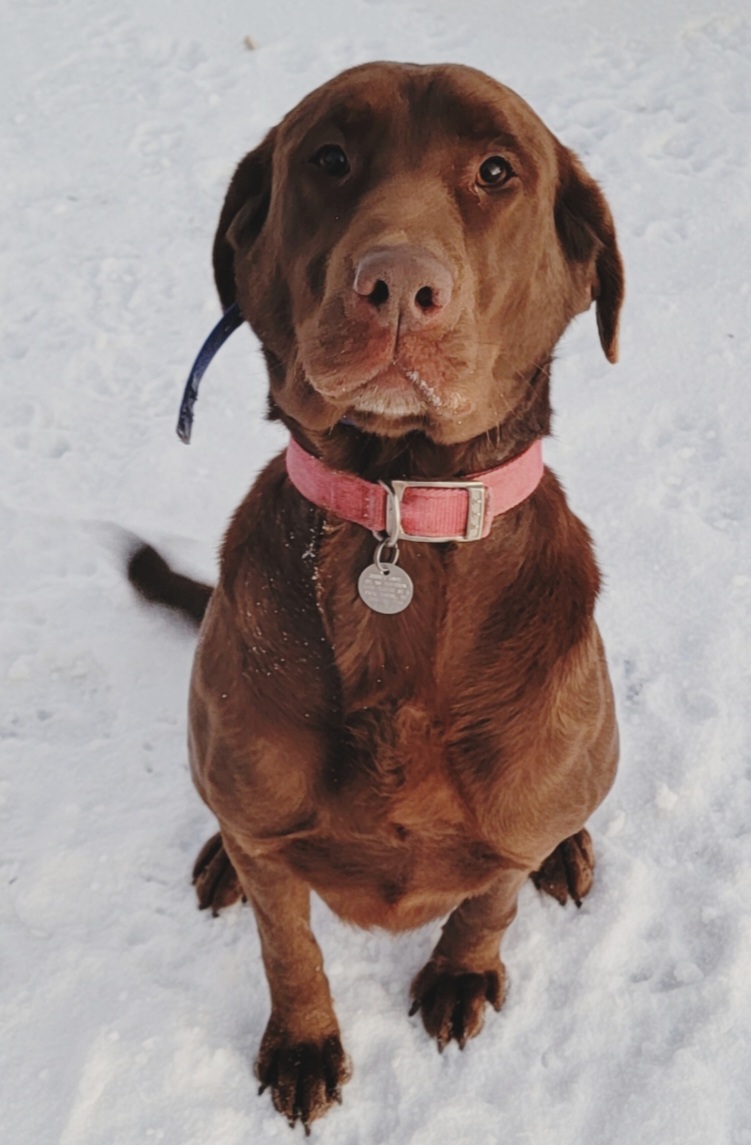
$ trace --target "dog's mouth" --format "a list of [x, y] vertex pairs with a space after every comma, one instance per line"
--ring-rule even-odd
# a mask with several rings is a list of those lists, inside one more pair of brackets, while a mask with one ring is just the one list
[[364, 381], [353, 386], [322, 394], [338, 404], [344, 403], [346, 409], [345, 416], [355, 418], [359, 415], [368, 415], [394, 421], [433, 420], [455, 419], [469, 414], [473, 407], [469, 398], [445, 382], [436, 380], [425, 371], [397, 359]]

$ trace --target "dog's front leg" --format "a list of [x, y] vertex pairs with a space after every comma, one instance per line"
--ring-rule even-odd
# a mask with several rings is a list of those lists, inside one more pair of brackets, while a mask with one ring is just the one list
[[505, 931], [515, 916], [518, 893], [526, 877], [525, 872], [504, 871], [486, 893], [467, 899], [450, 915], [429, 961], [413, 981], [411, 988], [413, 1003], [410, 1014], [420, 1011], [426, 1031], [436, 1039], [441, 1052], [452, 1038], [462, 1047], [482, 1030], [486, 1003], [500, 1011], [505, 992], [505, 970], [500, 958], [500, 944]]
[[308, 1132], [310, 1123], [325, 1113], [334, 1102], [341, 1102], [341, 1087], [350, 1077], [349, 1061], [343, 1050], [321, 952], [310, 926], [310, 888], [278, 858], [250, 855], [223, 825], [222, 838], [246, 896], [254, 909], [261, 941], [263, 959], [271, 996], [271, 1012], [255, 1066], [261, 1092], [269, 1087], [275, 1107], [293, 1126], [299, 1119]]

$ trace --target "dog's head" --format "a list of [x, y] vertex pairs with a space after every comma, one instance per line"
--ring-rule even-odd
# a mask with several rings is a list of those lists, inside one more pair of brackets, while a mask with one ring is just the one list
[[214, 245], [215, 276], [223, 305], [236, 301], [261, 341], [269, 367], [272, 406], [307, 430], [328, 430], [344, 418], [364, 430], [393, 438], [418, 429], [436, 443], [466, 442], [513, 417], [535, 377], [547, 369], [552, 350], [571, 319], [595, 302], [601, 342], [608, 360], [616, 360], [618, 318], [623, 296], [622, 266], [610, 211], [602, 193], [574, 155], [561, 145], [520, 97], [481, 73], [462, 66], [423, 66], [374, 63], [348, 70], [309, 95], [239, 165], [228, 189]]

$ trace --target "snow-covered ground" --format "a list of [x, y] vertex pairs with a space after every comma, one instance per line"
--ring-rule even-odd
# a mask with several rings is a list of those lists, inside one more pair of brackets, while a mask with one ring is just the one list
[[266, 1095], [258, 1098], [250, 1067], [266, 1019], [267, 995], [251, 911], [235, 908], [216, 921], [195, 910], [189, 865], [213, 823], [190, 786], [183, 740], [192, 635], [135, 601], [121, 571], [125, 529], [154, 541], [187, 569], [213, 578], [215, 549], [230, 512], [283, 435], [265, 422], [262, 360], [247, 330], [234, 336], [206, 377], [190, 450], [173, 434], [179, 396], [189, 362], [219, 312], [208, 267], [213, 226], [233, 164], [306, 91], [345, 66], [374, 58], [457, 61], [483, 68], [521, 92], [604, 185], [614, 210], [629, 277], [620, 366], [611, 369], [600, 354], [592, 315], [580, 318], [561, 346], [554, 384], [557, 436], [546, 452], [596, 539], [607, 582], [599, 611], [617, 693], [624, 750], [618, 783], [592, 823], [600, 861], [596, 888], [579, 913], [526, 889], [504, 953], [512, 984], [505, 1009], [465, 1051], [439, 1055], [407, 1008], [407, 985], [431, 948], [437, 927], [397, 939], [349, 930], [317, 903], [314, 917], [355, 1072], [343, 1105], [312, 1131], [326, 1145], [478, 1145], [749, 1145], [751, 1141], [751, 654], [751, 444], [751, 10], [734, 0], [398, 0], [281, 0], [261, 6], [238, 0], [4, 0], [0, 44], [2, 203], [0, 494], [3, 710], [0, 725], [0, 1125], [13, 1145], [235, 1145], [293, 1138]]

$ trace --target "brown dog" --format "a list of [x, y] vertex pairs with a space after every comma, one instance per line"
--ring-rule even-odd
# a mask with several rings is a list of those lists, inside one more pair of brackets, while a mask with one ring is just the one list
[[[195, 783], [222, 828], [199, 855], [196, 872], [200, 903], [217, 909], [244, 894], [255, 909], [271, 996], [271, 1014], [255, 1069], [280, 1113], [307, 1126], [338, 1099], [349, 1072], [320, 951], [308, 923], [311, 887], [346, 921], [398, 931], [449, 914], [432, 956], [412, 984], [413, 1008], [440, 1047], [478, 1034], [487, 1002], [499, 1010], [505, 990], [499, 944], [515, 913], [518, 891], [528, 874], [562, 901], [589, 891], [594, 860], [584, 823], [611, 786], [618, 757], [611, 685], [593, 612], [600, 580], [588, 536], [549, 470], [526, 500], [496, 517], [488, 536], [472, 543], [403, 541], [398, 564], [415, 582], [412, 603], [392, 616], [373, 611], [358, 595], [358, 576], [372, 561], [376, 543], [369, 530], [301, 496], [279, 456], [266, 468], [233, 518], [196, 656], [190, 700], [190, 755]], [[552, 351], [571, 318], [595, 301], [602, 348], [614, 362], [624, 279], [610, 212], [597, 185], [519, 97], [482, 74], [464, 67], [379, 64], [353, 68], [308, 96], [240, 163], [228, 190], [214, 246], [215, 277], [224, 306], [235, 301], [262, 342], [270, 377], [270, 409], [301, 447], [331, 471], [389, 483], [399, 479], [454, 481], [518, 457], [550, 430], [549, 373]]]

